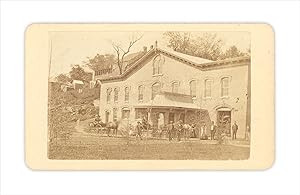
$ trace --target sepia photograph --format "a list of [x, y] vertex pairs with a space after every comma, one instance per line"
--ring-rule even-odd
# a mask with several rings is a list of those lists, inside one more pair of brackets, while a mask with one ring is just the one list
[[300, 1], [199, 1], [74, 1], [0, 1], [1, 29], [0, 37], [1, 69], [1, 129], [0, 133], [1, 175], [0, 194], [189, 194], [294, 194], [299, 193], [299, 126], [299, 90], [299, 67], [300, 16]]
[[49, 160], [246, 160], [250, 157], [251, 144], [251, 33], [246, 31], [176, 31], [172, 30], [160, 31], [130, 31], [49, 31], [48, 37], [49, 46], [48, 53], [49, 72], [48, 77], [48, 116], [47, 155]]

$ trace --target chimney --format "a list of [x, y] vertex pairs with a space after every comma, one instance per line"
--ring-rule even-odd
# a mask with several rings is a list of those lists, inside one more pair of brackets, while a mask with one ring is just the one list
[[147, 47], [145, 45], [143, 48], [143, 52], [147, 53], [145, 52], [147, 52]]
[[155, 50], [157, 48], [158, 44], [157, 39], [155, 42]]

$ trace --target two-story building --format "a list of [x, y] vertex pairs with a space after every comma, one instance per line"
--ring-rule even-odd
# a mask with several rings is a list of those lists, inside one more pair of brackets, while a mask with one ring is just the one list
[[227, 133], [231, 133], [231, 126], [235, 120], [239, 126], [237, 137], [243, 138], [245, 134], [246, 125], [248, 125], [250, 116], [249, 106], [250, 96], [249, 77], [248, 73], [250, 66], [250, 57], [241, 57], [217, 61], [213, 61], [176, 52], [169, 49], [165, 49], [154, 47], [149, 50], [126, 69], [122, 75], [116, 75], [99, 78], [101, 83], [100, 104], [99, 114], [104, 122], [127, 118], [133, 123], [145, 116], [154, 127], [162, 120], [165, 125], [172, 121], [176, 122], [180, 119], [186, 123], [195, 123], [198, 128], [205, 123], [209, 127], [212, 121], [225, 128]]

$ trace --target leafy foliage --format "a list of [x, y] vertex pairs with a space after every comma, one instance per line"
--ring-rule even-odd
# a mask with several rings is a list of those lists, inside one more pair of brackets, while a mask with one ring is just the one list
[[248, 55], [248, 53], [241, 52], [236, 46], [232, 46], [224, 52], [220, 57], [220, 59], [225, 59], [229, 58], [240, 57]]
[[115, 55], [111, 54], [107, 54], [103, 55], [98, 54], [92, 58], [89, 58], [88, 56], [88, 61], [84, 62], [85, 64], [86, 65], [87, 65], [92, 69], [96, 71], [99, 70], [104, 69], [108, 69], [113, 67], [114, 63], [116, 63], [116, 59]]
[[74, 65], [72, 68], [72, 69], [69, 73], [72, 80], [78, 80], [87, 81], [91, 81], [92, 79], [92, 74], [87, 72], [85, 72], [85, 70], [79, 65]]
[[94, 117], [96, 113], [98, 113], [97, 109], [92, 104], [94, 100], [98, 98], [99, 88], [87, 89], [83, 89], [83, 93], [78, 93], [76, 90], [64, 92], [56, 90], [49, 88], [49, 92], [48, 103], [49, 101], [48, 110], [48, 124], [49, 138], [50, 144], [56, 144], [60, 141], [64, 142], [68, 140], [74, 130], [74, 122], [78, 120], [85, 120]]
[[72, 79], [65, 74], [59, 74], [56, 78], [58, 82], [62, 83], [66, 83], [71, 82]]
[[232, 46], [227, 50], [223, 54], [222, 50], [224, 45], [224, 41], [222, 39], [218, 38], [216, 33], [204, 33], [200, 36], [194, 36], [190, 33], [184, 32], [177, 32], [174, 31], [170, 32], [164, 32], [164, 36], [168, 41], [168, 47], [172, 48], [175, 51], [190, 55], [199, 57], [211, 60], [217, 60], [229, 58], [243, 56], [247, 54], [240, 51], [236, 46]]

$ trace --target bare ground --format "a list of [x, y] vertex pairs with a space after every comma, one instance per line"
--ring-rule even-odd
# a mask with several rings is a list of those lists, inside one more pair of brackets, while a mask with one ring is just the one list
[[69, 141], [59, 141], [54, 144], [50, 144], [48, 154], [49, 159], [90, 159], [117, 160], [121, 159], [144, 160], [150, 159], [177, 160], [193, 159], [202, 160], [243, 160], [249, 158], [250, 151], [250, 147], [244, 147], [229, 145], [220, 145], [213, 141], [201, 141], [197, 140], [189, 141], [183, 141], [179, 142], [175, 141], [170, 142], [167, 140], [141, 140], [134, 138], [106, 137], [87, 134], [79, 134], [74, 136]]

